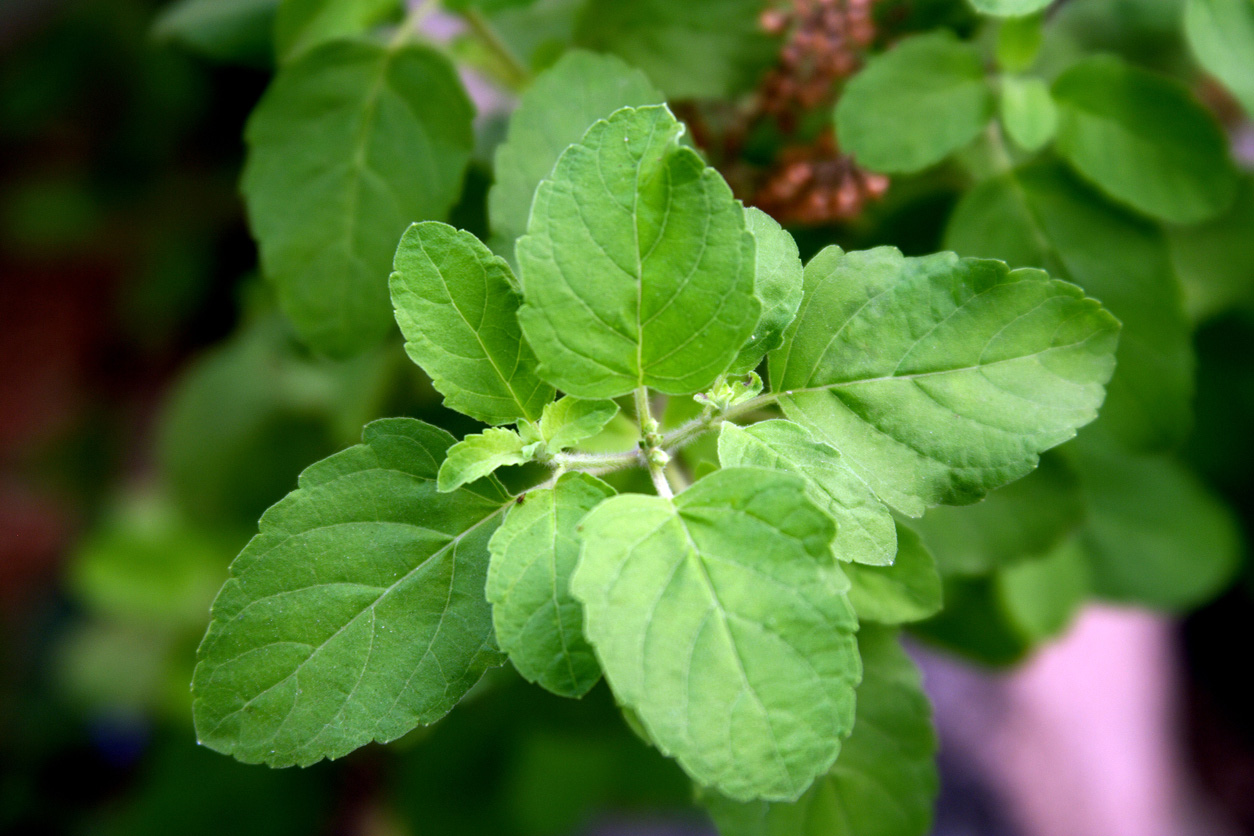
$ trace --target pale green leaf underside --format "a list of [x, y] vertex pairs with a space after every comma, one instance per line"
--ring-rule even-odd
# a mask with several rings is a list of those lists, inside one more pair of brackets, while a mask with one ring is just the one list
[[761, 0], [705, 0], [699, 3], [664, 0], [591, 0], [585, 3], [575, 31], [578, 44], [602, 52], [613, 52], [643, 70], [672, 99], [731, 96], [752, 86], [775, 57], [778, 44], [762, 32], [758, 20], [762, 10]]
[[511, 253], [514, 240], [525, 232], [534, 194], [539, 183], [551, 173], [562, 152], [569, 146], [580, 141], [593, 123], [623, 107], [663, 103], [664, 97], [640, 70], [631, 67], [615, 56], [571, 51], [538, 76], [520, 97], [518, 107], [511, 117], [507, 137], [496, 151], [494, 170], [495, 181], [487, 199], [493, 233], [510, 242]]
[[1002, 17], [1018, 17], [1033, 14], [1049, 6], [1052, 0], [969, 0], [977, 12], [988, 15]]
[[782, 348], [771, 355], [771, 380], [786, 414], [840, 452], [849, 466], [884, 501], [915, 517], [934, 504], [965, 504], [1033, 470], [1040, 453], [1073, 437], [1077, 429], [1094, 419], [1113, 368], [1118, 322], [1076, 287], [1034, 270], [1009, 271], [1003, 262], [961, 259], [951, 253], [908, 259], [892, 247], [846, 254], [831, 246], [806, 265], [806, 298]]
[[854, 155], [860, 164], [876, 171], [909, 173], [932, 166], [976, 137], [994, 115], [994, 98], [985, 77], [980, 52], [973, 46], [960, 42], [946, 31], [907, 38], [889, 51], [872, 59], [846, 86], [836, 110], [836, 124], [841, 147]]
[[1001, 81], [1000, 112], [1002, 123], [1008, 135], [1018, 146], [1028, 151], [1037, 151], [1053, 138], [1057, 124], [1057, 111], [1045, 82], [1040, 79], [1005, 76]]
[[966, 195], [952, 216], [945, 244], [964, 255], [1000, 258], [1017, 267], [1039, 267], [1084, 288], [1122, 321], [1116, 368], [1098, 424], [1117, 435], [1124, 444], [1137, 449], [1160, 449], [1181, 442], [1189, 430], [1193, 359], [1189, 326], [1182, 308], [1181, 296], [1161, 230], [1105, 200], [1060, 164], [1052, 163], [1021, 169], [984, 182]]
[[1096, 56], [1072, 66], [1055, 81], [1052, 90], [1060, 114], [1055, 148], [1082, 174], [1110, 196], [1156, 218], [1179, 223], [1196, 223], [1216, 214], [1233, 200], [1237, 176], [1228, 154], [1228, 139], [1218, 124], [1182, 84], [1128, 64], [1112, 56]]
[[516, 504], [489, 544], [492, 556], [487, 583], [487, 598], [493, 605], [493, 618], [498, 642], [522, 676], [561, 696], [581, 697], [600, 679], [601, 671], [591, 647], [584, 637], [582, 607], [569, 591], [570, 578], [578, 561], [579, 549], [575, 530], [581, 519], [602, 501], [614, 495], [614, 490], [599, 479], [582, 473], [564, 473], [553, 488], [527, 492], [524, 502]]
[[897, 526], [897, 557], [891, 566], [875, 566], [852, 564], [843, 567], [850, 581], [849, 599], [860, 621], [894, 625], [920, 621], [939, 612], [943, 604], [942, 583], [933, 555], [914, 531], [902, 525]]
[[554, 396], [554, 389], [536, 375], [536, 357], [524, 339], [516, 317], [521, 300], [513, 286], [512, 273], [504, 260], [492, 254], [474, 235], [436, 221], [411, 225], [405, 233], [396, 252], [390, 286], [396, 319], [406, 339], [406, 353], [429, 374], [448, 406], [489, 424], [507, 423], [523, 418], [535, 421]]
[[891, 564], [897, 551], [896, 527], [890, 511], [829, 445], [816, 441], [805, 428], [788, 421], [772, 420], [742, 428], [730, 423], [723, 425], [718, 444], [719, 461], [726, 467], [763, 467], [797, 474], [805, 480], [811, 498], [831, 515], [838, 526], [833, 546], [833, 554], [838, 560], [877, 565]]
[[796, 242], [773, 218], [755, 207], [745, 207], [746, 225], [755, 238], [755, 271], [754, 290], [762, 309], [759, 321], [748, 343], [742, 349], [729, 370], [729, 374], [744, 374], [756, 368], [768, 351], [775, 349], [782, 343], [783, 333], [794, 317], [802, 299], [803, 281], [803, 267]]
[[931, 721], [931, 711], [918, 671], [889, 629], [863, 627], [857, 639], [864, 666], [863, 682], [858, 686], [856, 724], [832, 770], [821, 778], [795, 803], [736, 803], [716, 796], [705, 800], [722, 836], [924, 836], [932, 824], [932, 805], [940, 786], [935, 760], [937, 740]]
[[551, 451], [564, 450], [599, 434], [619, 412], [619, 406], [612, 400], [583, 400], [566, 396], [544, 407], [539, 429], [546, 445]]
[[829, 517], [807, 499], [799, 476], [754, 468], [729, 468], [708, 475], [672, 500], [632, 493], [605, 501], [583, 520], [581, 560], [572, 580], [572, 593], [584, 603], [586, 631], [617, 700], [635, 712], [659, 749], [675, 757], [693, 779], [737, 799], [793, 800], [830, 767], [853, 720], [853, 689], [861, 674], [853, 635], [857, 623], [844, 593], [849, 584], [829, 553], [834, 527]]
[[277, 287], [280, 303], [303, 339], [320, 352], [335, 356], [353, 355], [379, 341], [391, 326], [386, 279], [399, 236], [412, 221], [443, 217], [460, 192], [463, 173], [473, 145], [472, 108], [449, 61], [434, 50], [417, 44], [390, 49], [368, 41], [338, 40], [310, 50], [280, 71], [247, 125], [246, 136], [249, 152], [242, 184], [252, 230], [259, 243], [263, 272]]
[[282, 61], [289, 61], [312, 48], [329, 40], [362, 34], [375, 25], [400, 14], [403, 5], [400, 0], [282, 0], [275, 22], [274, 30], [275, 50]]
[[593, 126], [581, 142], [569, 148], [537, 191], [528, 229], [516, 248], [526, 300], [519, 314], [523, 330], [539, 358], [541, 375], [565, 392], [583, 398], [617, 397], [644, 385], [672, 395], [704, 390], [727, 368], [758, 322], [760, 307], [753, 295], [754, 237], [746, 230], [743, 210], [722, 178], [692, 151], [677, 144], [683, 128], [663, 105], [621, 110]]
[[1079, 473], [1089, 507], [1088, 519], [1081, 533], [1081, 543], [1088, 554], [1094, 593], [1108, 599], [1166, 610], [1183, 611], [1211, 598], [1228, 583], [1239, 567], [1242, 549], [1239, 528], [1230, 510], [1186, 468], [1167, 456], [1134, 456], [1117, 451], [1107, 444], [1078, 442], [1067, 450]]
[[413, 419], [388, 419], [367, 425], [363, 443], [315, 464], [302, 473], [300, 486], [261, 518], [260, 531], [233, 563], [230, 577], [214, 604], [210, 627], [200, 649], [193, 683], [195, 728], [202, 743], [246, 762], [285, 766], [339, 757], [370, 741], [389, 741], [444, 715], [489, 667], [503, 662], [493, 637], [490, 608], [483, 596], [489, 539], [511, 499], [495, 481], [484, 481], [452, 494], [436, 493], [436, 470], [453, 440], [446, 432]]
[[437, 485], [440, 493], [447, 493], [486, 476], [503, 466], [521, 464], [529, 460], [524, 451], [524, 440], [514, 431], [502, 428], [490, 428], [482, 433], [469, 435], [449, 449], [446, 458], [439, 467]]
[[1199, 63], [1229, 89], [1242, 104], [1247, 114], [1254, 117], [1254, 53], [1254, 3], [1249, 0], [1186, 0], [1184, 30], [1193, 53]]

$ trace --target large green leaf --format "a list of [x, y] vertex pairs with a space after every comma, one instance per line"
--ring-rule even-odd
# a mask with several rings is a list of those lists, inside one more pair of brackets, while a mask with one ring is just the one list
[[915, 531], [899, 523], [897, 527], [897, 554], [892, 566], [876, 566], [852, 563], [843, 567], [850, 581], [849, 599], [860, 621], [884, 624], [903, 624], [929, 618], [942, 608], [942, 581], [932, 554]]
[[853, 690], [861, 674], [855, 641], [856, 620], [844, 593], [849, 584], [831, 556], [832, 520], [807, 499], [799, 476], [751, 468], [729, 468], [712, 473], [672, 500], [635, 494], [608, 499], [583, 520], [581, 560], [572, 580], [571, 591], [584, 604], [586, 630], [617, 699], [636, 713], [653, 741], [699, 782], [736, 799], [796, 800], [832, 764], [853, 722]]
[[1060, 455], [1046, 455], [1033, 473], [991, 493], [979, 503], [961, 508], [941, 507], [930, 509], [914, 526], [923, 536], [945, 574], [983, 574], [1049, 552], [1078, 529], [1084, 516], [1084, 506], [1075, 474]]
[[1185, 7], [1184, 30], [1193, 53], [1199, 63], [1229, 89], [1242, 104], [1247, 114], [1254, 118], [1254, 52], [1254, 3], [1249, 0], [1186, 0]]
[[677, 144], [683, 129], [664, 105], [622, 109], [592, 127], [582, 141], [567, 150], [537, 192], [527, 234], [516, 245], [526, 299], [519, 315], [525, 333], [541, 362], [541, 375], [567, 393], [585, 398], [616, 397], [645, 385], [669, 394], [692, 393], [706, 388], [728, 367], [757, 323], [761, 307], [753, 294], [754, 238], [746, 228], [743, 210], [717, 172], [705, 166], [696, 152]]
[[263, 272], [276, 284], [281, 304], [303, 338], [317, 350], [335, 356], [351, 355], [379, 341], [390, 327], [387, 278], [397, 241], [410, 222], [444, 216], [457, 197], [473, 143], [472, 108], [450, 63], [434, 49], [413, 45], [390, 49], [368, 41], [333, 41], [303, 54], [280, 72], [249, 121], [245, 135], [250, 150], [242, 183], [251, 225], [260, 247]]
[[200, 648], [193, 686], [196, 729], [202, 743], [246, 762], [283, 766], [339, 757], [372, 740], [385, 742], [444, 715], [488, 668], [503, 661], [493, 638], [490, 607], [482, 595], [488, 562], [488, 542], [511, 499], [494, 480], [484, 480], [452, 494], [436, 493], [435, 472], [453, 438], [442, 430], [412, 419], [388, 419], [367, 425], [363, 443], [313, 465], [301, 475], [300, 487], [262, 516], [259, 533], [232, 564], [231, 575], [214, 604], [211, 625]]
[[770, 378], [786, 414], [841, 453], [846, 463], [883, 500], [914, 517], [933, 504], [966, 504], [1034, 469], [1041, 452], [1063, 442], [1095, 417], [1113, 368], [1118, 322], [1078, 288], [1035, 270], [1010, 270], [1001, 262], [958, 258], [952, 252], [910, 259], [891, 247], [849, 254], [830, 246], [807, 264], [803, 305], [781, 348], [771, 355]]
[[493, 603], [493, 618], [498, 641], [522, 676], [561, 696], [582, 697], [602, 675], [591, 646], [584, 637], [582, 607], [569, 593], [570, 578], [580, 557], [576, 529], [584, 515], [615, 493], [609, 485], [585, 473], [564, 473], [553, 488], [531, 491], [512, 510], [489, 544], [492, 554], [487, 583], [487, 599]]
[[264, 66], [272, 60], [272, 32], [278, 0], [178, 0], [162, 9], [153, 24], [153, 35], [158, 39], [175, 41], [213, 60]]
[[763, 467], [797, 474], [805, 480], [809, 496], [828, 512], [838, 525], [832, 552], [838, 560], [875, 565], [891, 565], [897, 552], [896, 526], [889, 510], [831, 446], [817, 441], [804, 427], [788, 421], [772, 420], [742, 428], [730, 423], [724, 425], [719, 435], [718, 450], [720, 463], [726, 467]]
[[1231, 202], [1236, 187], [1235, 171], [1228, 154], [1228, 141], [1219, 125], [1182, 84], [1129, 65], [1112, 56], [1095, 56], [1073, 65], [1056, 80], [1052, 89], [1059, 111], [1056, 148], [1078, 171], [1112, 197], [1156, 218], [1182, 223], [1195, 223], [1217, 214]]
[[776, 44], [762, 32], [758, 22], [762, 9], [761, 0], [708, 0], [698, 3], [663, 0], [588, 0], [575, 33], [579, 43], [597, 51], [616, 53], [634, 66], [641, 67], [669, 98], [728, 97], [751, 87], [775, 56]]
[[516, 315], [521, 302], [506, 261], [493, 255], [475, 236], [436, 221], [411, 225], [400, 240], [389, 285], [397, 321], [406, 340], [406, 352], [431, 376], [434, 387], [444, 395], [446, 405], [489, 424], [507, 423], [522, 418], [537, 420], [555, 392], [536, 375], [536, 357], [524, 339]]
[[900, 646], [893, 631], [881, 628], [863, 628], [857, 640], [865, 671], [857, 692], [857, 712], [853, 731], [831, 771], [820, 778], [797, 802], [791, 804], [758, 802], [742, 805], [717, 796], [705, 800], [722, 836], [924, 836], [929, 830], [939, 782], [935, 761], [937, 739], [931, 723], [931, 709], [916, 667]]
[[1099, 423], [1130, 447], [1152, 449], [1177, 444], [1189, 431], [1193, 357], [1188, 323], [1182, 309], [1181, 296], [1161, 231], [1105, 200], [1061, 165], [1048, 163], [1014, 171], [985, 182], [964, 197], [951, 219], [945, 244], [964, 255], [1002, 258], [1012, 265], [1040, 267], [1077, 284], [1100, 300], [1123, 324], [1117, 356], [1118, 364]]
[[784, 332], [795, 316], [802, 298], [803, 284], [803, 267], [796, 242], [774, 219], [757, 208], [746, 207], [746, 225], [755, 238], [755, 270], [754, 291], [762, 306], [760, 318], [748, 344], [743, 347], [729, 371], [732, 375], [746, 373], [757, 367], [768, 351], [778, 348], [782, 341]]
[[509, 241], [509, 251], [513, 251], [513, 241], [525, 232], [536, 188], [551, 172], [562, 152], [581, 139], [594, 122], [623, 107], [662, 103], [665, 98], [651, 84], [643, 73], [614, 56], [572, 50], [539, 76], [520, 97], [518, 108], [511, 117], [507, 137], [495, 152], [495, 180], [488, 199], [493, 234]]
[[836, 126], [841, 147], [852, 154], [862, 166], [882, 172], [914, 172], [934, 165], [972, 140], [984, 129], [994, 114], [995, 100], [986, 80], [980, 52], [973, 46], [958, 41], [950, 32], [939, 32], [909, 38], [873, 60], [847, 84], [836, 109]]
[[1094, 593], [1110, 599], [1162, 609], [1185, 610], [1204, 602], [1230, 581], [1237, 570], [1242, 552], [1239, 530], [1230, 510], [1188, 470], [1167, 456], [1130, 456], [1093, 440], [1067, 449], [1079, 473], [1089, 505], [1089, 517], [1080, 539], [1089, 557]]
[[970, 0], [972, 6], [980, 13], [993, 16], [1004, 17], [1018, 17], [1033, 14], [1050, 5], [1051, 0]]
[[404, 4], [398, 0], [282, 0], [275, 22], [274, 31], [275, 49], [282, 61], [289, 61], [312, 48], [333, 39], [357, 35], [386, 20], [400, 15]]

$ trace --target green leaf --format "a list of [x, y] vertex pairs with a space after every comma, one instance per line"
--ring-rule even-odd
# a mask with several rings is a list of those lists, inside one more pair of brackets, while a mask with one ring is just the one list
[[1161, 231], [1105, 200], [1059, 164], [1049, 163], [1021, 169], [985, 182], [966, 195], [952, 216], [945, 244], [965, 255], [1002, 258], [1012, 265], [1040, 267], [1061, 278], [1072, 281], [1097, 298], [1123, 323], [1117, 356], [1118, 364], [1099, 423], [1133, 449], [1158, 449], [1182, 441], [1190, 426], [1193, 358], [1188, 324]]
[[374, 26], [391, 19], [398, 19], [404, 6], [400, 0], [281, 0], [274, 28], [275, 48], [282, 62], [288, 62], [314, 47], [331, 40], [363, 34]]
[[406, 339], [406, 353], [431, 376], [434, 387], [445, 396], [445, 405], [491, 425], [523, 419], [536, 420], [554, 395], [554, 390], [536, 375], [536, 357], [524, 339], [516, 317], [521, 300], [515, 289], [512, 273], [504, 260], [495, 256], [473, 235], [436, 221], [411, 225], [402, 237], [396, 253], [390, 286], [396, 319]]
[[1240, 565], [1241, 539], [1231, 511], [1188, 470], [1167, 456], [1131, 456], [1094, 441], [1068, 448], [1089, 502], [1089, 518], [1082, 532], [1082, 543], [1089, 557], [1094, 593], [1112, 600], [1174, 611], [1187, 610], [1207, 600], [1229, 583]]
[[1183, 286], [1186, 307], [1193, 321], [1204, 321], [1234, 308], [1254, 310], [1254, 225], [1254, 177], [1246, 176], [1242, 180], [1236, 199], [1226, 212], [1204, 224], [1181, 227], [1168, 227], [1167, 234], [1172, 262]]
[[412, 419], [388, 419], [367, 425], [362, 443], [310, 467], [301, 476], [299, 487], [261, 517], [260, 532], [233, 563], [230, 578], [215, 601], [209, 630], [199, 650], [193, 687], [196, 729], [201, 743], [246, 762], [283, 766], [339, 757], [370, 741], [386, 742], [443, 716], [489, 668], [504, 661], [493, 639], [490, 607], [482, 595], [488, 562], [487, 543], [511, 499], [494, 480], [486, 480], [450, 495], [436, 492], [436, 470], [453, 438], [444, 431]]
[[760, 318], [748, 344], [744, 346], [729, 370], [729, 374], [744, 374], [756, 368], [767, 352], [781, 346], [784, 332], [795, 316], [802, 298], [803, 286], [803, 267], [796, 242], [773, 218], [755, 207], [745, 207], [746, 225], [755, 238], [755, 279], [754, 290], [762, 308]]
[[944, 579], [943, 594], [945, 605], [941, 612], [929, 620], [910, 626], [912, 634], [985, 665], [1006, 666], [1020, 661], [1037, 643], [1009, 613], [996, 575], [950, 576]]
[[594, 125], [581, 142], [569, 148], [537, 191], [527, 234], [516, 245], [526, 300], [519, 314], [525, 335], [541, 361], [540, 374], [566, 393], [585, 398], [617, 397], [644, 385], [668, 394], [686, 394], [707, 388], [729, 366], [759, 320], [760, 306], [753, 295], [754, 237], [746, 230], [744, 212], [721, 177], [693, 151], [677, 144], [683, 129], [664, 105], [623, 109]]
[[995, 584], [1008, 616], [1031, 641], [1038, 642], [1060, 635], [1074, 619], [1089, 592], [1089, 566], [1084, 550], [1075, 537], [1065, 541], [1044, 556], [997, 571]]
[[701, 3], [673, 2], [666, 0], [588, 0], [577, 26], [576, 42], [595, 51], [615, 53], [634, 66], [642, 68], [670, 99], [729, 97], [750, 88], [775, 58], [777, 43], [762, 32], [758, 20], [763, 7], [759, 0], [705, 0]]
[[1185, 0], [1184, 30], [1190, 47], [1199, 64], [1228, 88], [1241, 103], [1247, 114], [1254, 118], [1254, 44], [1254, 4], [1249, 0]]
[[931, 709], [916, 667], [897, 642], [895, 632], [880, 628], [863, 628], [857, 640], [865, 671], [857, 692], [857, 711], [853, 733], [845, 743], [837, 763], [795, 803], [737, 803], [716, 796], [704, 799], [722, 836], [923, 836], [931, 828], [933, 803], [940, 786], [935, 760], [938, 742], [931, 721]]
[[910, 173], [934, 165], [975, 138], [986, 126], [994, 114], [994, 97], [985, 77], [981, 56], [976, 47], [959, 41], [948, 31], [910, 37], [900, 42], [895, 48], [872, 59], [847, 85], [836, 108], [836, 125], [841, 148], [853, 154], [860, 164], [875, 171]]
[[970, 0], [971, 4], [977, 12], [987, 15], [1002, 17], [1019, 17], [1033, 14], [1049, 6], [1052, 0]]
[[1030, 16], [1010, 18], [1001, 21], [998, 27], [995, 51], [998, 64], [1006, 73], [1021, 73], [1030, 68], [1035, 62], [1040, 52], [1043, 39], [1043, 14], [1035, 14]]
[[173, 41], [215, 61], [260, 66], [268, 66], [272, 59], [271, 35], [279, 0], [178, 0], [162, 9], [153, 24], [152, 33], [159, 40]]
[[804, 427], [788, 421], [770, 420], [744, 428], [726, 422], [721, 429], [718, 444], [719, 461], [726, 467], [759, 467], [797, 474], [805, 480], [808, 495], [820, 507], [825, 509], [837, 523], [837, 531], [832, 553], [838, 560], [875, 565], [891, 565], [897, 552], [896, 526], [889, 510], [831, 446], [817, 441]]
[[1033, 473], [991, 493], [979, 503], [961, 508], [938, 507], [929, 510], [914, 526], [924, 538], [945, 574], [982, 574], [1047, 553], [1076, 532], [1085, 514], [1076, 475], [1061, 456], [1047, 454]]
[[661, 751], [675, 757], [693, 779], [738, 800], [795, 800], [832, 764], [853, 722], [853, 691], [861, 672], [853, 634], [857, 623], [844, 593], [849, 584], [829, 553], [834, 529], [831, 519], [804, 496], [804, 483], [794, 475], [751, 468], [728, 468], [705, 477], [673, 500], [636, 494], [609, 498], [583, 520], [581, 558], [572, 580], [571, 591], [585, 606], [585, 630], [618, 701], [635, 712]]
[[449, 449], [447, 456], [438, 469], [438, 489], [440, 493], [447, 493], [489, 475], [502, 466], [523, 464], [532, 458], [526, 452], [523, 439], [513, 430], [501, 428], [491, 428], [480, 434], [469, 435]]
[[1112, 56], [1093, 56], [1073, 65], [1055, 81], [1052, 90], [1059, 112], [1056, 148], [1078, 171], [1112, 197], [1154, 217], [1179, 223], [1195, 223], [1213, 216], [1232, 203], [1237, 175], [1228, 153], [1227, 138], [1218, 124], [1182, 84], [1130, 65]]
[[514, 507], [489, 544], [492, 556], [487, 583], [487, 599], [492, 603], [496, 638], [522, 676], [561, 696], [581, 697], [600, 679], [601, 671], [591, 647], [584, 636], [582, 606], [570, 595], [570, 578], [580, 557], [576, 529], [582, 517], [616, 492], [602, 481], [585, 473], [564, 473], [553, 488], [528, 492]]
[[614, 56], [594, 54], [576, 50], [567, 53], [553, 66], [539, 75], [520, 97], [518, 107], [510, 119], [507, 138], [497, 149], [495, 159], [495, 181], [488, 197], [489, 211], [494, 234], [508, 240], [512, 253], [514, 240], [525, 232], [536, 188], [552, 171], [559, 157], [567, 147], [580, 141], [592, 124], [623, 107], [663, 103], [665, 97], [651, 85], [643, 73]]
[[1057, 124], [1057, 111], [1045, 82], [1036, 78], [1020, 78], [1012, 76], [1004, 76], [1001, 81], [1001, 119], [1007, 133], [1014, 142], [1026, 151], [1033, 152], [1041, 149], [1053, 138]]
[[415, 45], [390, 49], [365, 41], [334, 41], [307, 52], [280, 72], [249, 121], [246, 132], [249, 154], [242, 183], [251, 225], [260, 247], [263, 272], [276, 284], [282, 306], [304, 340], [320, 352], [336, 356], [353, 355], [379, 341], [391, 327], [386, 279], [400, 233], [415, 220], [443, 217], [457, 197], [473, 143], [472, 108], [449, 61], [432, 49]]
[[1040, 453], [1071, 438], [1077, 429], [1094, 419], [1113, 367], [1118, 322], [1078, 288], [1034, 270], [1010, 270], [1001, 262], [957, 258], [952, 252], [907, 259], [893, 247], [846, 254], [830, 246], [807, 264], [803, 305], [781, 348], [771, 355], [770, 378], [786, 414], [842, 453], [849, 467], [885, 502], [914, 517], [933, 504], [966, 504], [1034, 469]]
[[619, 412], [619, 406], [612, 400], [581, 400], [567, 396], [545, 406], [540, 423], [540, 432], [549, 451], [557, 451], [567, 449], [600, 433]]
[[936, 614], [942, 607], [942, 584], [934, 558], [917, 533], [900, 523], [897, 527], [897, 554], [892, 566], [875, 566], [852, 564], [843, 567], [850, 580], [849, 599], [861, 623], [902, 624], [921, 620]]

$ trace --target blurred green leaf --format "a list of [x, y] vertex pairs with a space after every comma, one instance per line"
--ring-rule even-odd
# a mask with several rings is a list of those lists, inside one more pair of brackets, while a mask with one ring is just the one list
[[1254, 119], [1254, 14], [1254, 3], [1249, 0], [1187, 0], [1185, 6], [1184, 29], [1190, 47], [1198, 63], [1227, 87], [1241, 103], [1249, 116]]
[[1039, 150], [1053, 138], [1057, 124], [1057, 112], [1046, 83], [1040, 79], [1005, 76], [1001, 79], [1000, 100], [1000, 116], [1006, 132], [1017, 145], [1027, 151], [1032, 152]]
[[215, 61], [267, 67], [273, 60], [272, 32], [276, 13], [280, 0], [177, 0], [163, 8], [153, 24], [152, 33], [157, 39], [175, 42]]
[[399, 0], [281, 0], [274, 25], [275, 50], [283, 62], [289, 62], [312, 48], [330, 40], [362, 34], [377, 24], [399, 17], [405, 5]]
[[1055, 81], [1052, 91], [1059, 113], [1056, 148], [1079, 172], [1113, 198], [1151, 216], [1178, 223], [1195, 223], [1214, 216], [1231, 203], [1236, 189], [1236, 171], [1229, 156], [1227, 139], [1218, 123], [1179, 82], [1142, 70], [1111, 56], [1095, 56], [1073, 65]]
[[1090, 589], [1090, 570], [1085, 552], [1076, 537], [1061, 543], [1050, 552], [999, 570], [996, 575], [996, 584], [1002, 602], [1010, 618], [1031, 640], [1038, 641], [1058, 636], [1067, 628], [1078, 612]]
[[1254, 310], [1254, 178], [1248, 175], [1242, 178], [1236, 199], [1226, 212], [1201, 225], [1167, 227], [1167, 235], [1173, 263], [1183, 286], [1186, 307], [1194, 322], [1205, 321], [1233, 309]]
[[1038, 12], [1050, 5], [1051, 0], [970, 0], [973, 7], [980, 13], [1000, 17], [1019, 17], [1028, 15]]
[[933, 556], [917, 533], [905, 525], [897, 524], [897, 553], [892, 566], [878, 566], [850, 563], [842, 567], [850, 580], [849, 598], [860, 621], [894, 625], [918, 621], [935, 615], [942, 607], [942, 582]]

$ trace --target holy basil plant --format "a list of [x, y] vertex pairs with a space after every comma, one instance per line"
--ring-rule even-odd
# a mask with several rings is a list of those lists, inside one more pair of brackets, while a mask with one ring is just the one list
[[[488, 426], [461, 439], [416, 419], [393, 418], [366, 425], [362, 443], [307, 468], [296, 490], [266, 512], [217, 599], [194, 677], [195, 723], [202, 743], [251, 764], [304, 765], [398, 737], [449, 712], [489, 669], [509, 661], [521, 676], [561, 696], [578, 698], [604, 679], [634, 730], [687, 771], [725, 833], [796, 833], [801, 821], [830, 822], [824, 833], [919, 833], [937, 787], [929, 707], [895, 630], [938, 611], [941, 587], [934, 561], [908, 521], [933, 506], [969, 504], [1034, 470], [1040, 456], [1095, 419], [1113, 369], [1119, 322], [1078, 287], [1042, 271], [946, 253], [911, 258], [888, 246], [855, 253], [828, 246], [803, 267], [791, 236], [763, 213], [741, 206], [722, 177], [680, 138], [684, 128], [663, 104], [618, 108], [560, 150], [538, 186], [517, 173], [508, 193], [535, 192], [522, 236], [504, 243], [517, 269], [470, 234], [430, 220], [408, 227], [396, 253], [389, 290], [409, 356], [425, 370], [448, 406]], [[708, 434], [718, 459], [694, 466], [690, 445]]]

